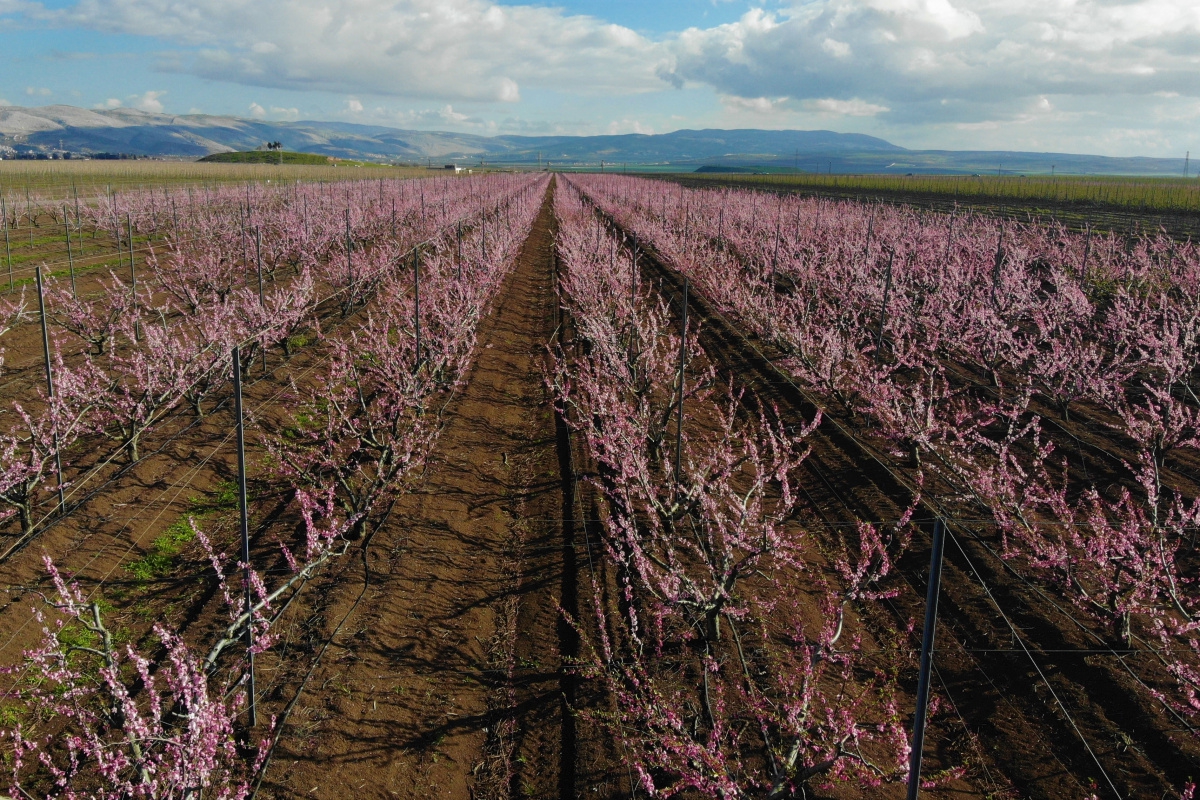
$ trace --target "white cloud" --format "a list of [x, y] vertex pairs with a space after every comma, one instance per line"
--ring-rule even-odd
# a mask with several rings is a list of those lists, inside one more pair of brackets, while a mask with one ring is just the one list
[[1039, 98], [1056, 95], [1096, 98], [1119, 95], [1145, 96], [1164, 91], [1200, 97], [1200, 63], [1195, 54], [1200, 25], [1200, 3], [1191, 0], [790, 0], [776, 14], [755, 8], [736, 22], [703, 30], [689, 29], [669, 43], [673, 59], [661, 75], [676, 85], [709, 85], [723, 95], [749, 99], [787, 95], [823, 112], [850, 115], [879, 114], [887, 108], [898, 122], [979, 122], [1018, 115]]
[[[384, 113], [379, 115], [382, 122], [407, 127], [414, 127], [420, 129], [464, 129], [487, 130], [489, 122], [479, 117], [457, 111], [450, 103], [438, 108], [411, 110], [390, 114]], [[495, 129], [495, 123], [491, 121], [491, 126]]]
[[249, 112], [252, 117], [260, 119], [266, 117], [266, 111], [263, 106], [256, 102], [252, 102], [249, 106]]
[[851, 54], [851, 49], [849, 45], [843, 42], [827, 37], [821, 43], [822, 50], [840, 59], [848, 58]]
[[52, 95], [53, 93], [49, 88], [28, 86], [25, 90], [26, 95], [32, 97], [37, 96], [46, 97]]
[[615, 120], [609, 123], [607, 133], [611, 135], [626, 134], [653, 134], [655, 130], [651, 126], [644, 124], [640, 121], [626, 118], [621, 120]]
[[195, 0], [185, 6], [154, 0], [80, 0], [67, 10], [43, 12], [43, 18], [53, 23], [168, 40], [186, 49], [163, 57], [164, 68], [257, 86], [419, 98], [508, 102], [519, 101], [524, 86], [584, 93], [625, 93], [661, 89], [654, 71], [666, 54], [665, 47], [626, 28], [591, 17], [533, 5], [503, 5], [487, 0], [289, 0], [283, 7], [275, 3], [231, 3], [226, 0]]
[[101, 110], [109, 110], [121, 107], [123, 102], [116, 98], [109, 98], [105, 101], [94, 105], [93, 108]]
[[353, 97], [346, 100], [346, 110], [353, 114], [359, 114], [363, 112], [364, 108], [362, 102]]
[[857, 98], [849, 100], [841, 100], [832, 98], [805, 101], [805, 107], [821, 113], [843, 116], [869, 117], [890, 111], [888, 107], [869, 103]]
[[785, 110], [785, 104], [789, 99], [785, 97], [773, 98], [762, 97], [748, 98], [733, 96], [722, 96], [721, 101], [728, 110], [736, 112], [749, 112], [757, 114], [773, 114]]
[[10, 106], [12, 105], [7, 99], [1, 98], [0, 99], [0, 107]]
[[145, 112], [154, 113], [162, 113], [164, 109], [163, 103], [158, 99], [168, 93], [164, 91], [148, 91], [141, 95], [133, 95], [128, 98], [132, 107]]
[[271, 115], [278, 118], [293, 120], [299, 119], [300, 114], [299, 109], [294, 107], [288, 108], [275, 106], [271, 106], [270, 111]]

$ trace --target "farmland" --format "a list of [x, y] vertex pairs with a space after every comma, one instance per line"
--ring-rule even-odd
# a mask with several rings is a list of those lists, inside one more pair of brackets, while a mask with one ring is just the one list
[[759, 175], [727, 175], [720, 174], [676, 175], [672, 179], [694, 187], [721, 185], [843, 199], [889, 201], [952, 214], [960, 208], [977, 210], [1022, 221], [1033, 217], [1060, 222], [1079, 232], [1092, 228], [1132, 233], [1136, 227], [1152, 231], [1162, 228], [1181, 239], [1200, 234], [1200, 179], [1097, 176], [897, 175], [781, 174]]
[[0, 727], [15, 794], [138, 797], [520, 796], [903, 797], [908, 776], [931, 549], [946, 537], [922, 773], [928, 797], [1190, 797], [1200, 759], [1200, 593], [1197, 588], [1200, 250], [1146, 229], [1111, 231], [739, 187], [695, 188], [630, 176], [516, 174], [400, 180], [391, 172], [338, 183], [287, 165], [242, 179], [183, 185], [184, 174], [65, 195], [61, 179], [4, 206], [13, 284], [0, 298], [0, 569], [9, 592], [0, 608]]
[[365, 162], [354, 162], [337, 166], [333, 164], [321, 165], [263, 163], [254, 165], [211, 163], [187, 161], [128, 160], [48, 161], [0, 160], [0, 192], [11, 201], [23, 202], [27, 193], [39, 198], [42, 203], [72, 199], [81, 192], [84, 197], [116, 190], [170, 186], [191, 186], [199, 188], [210, 185], [252, 182], [323, 182], [385, 177], [390, 179], [426, 176], [426, 170], [378, 165]]

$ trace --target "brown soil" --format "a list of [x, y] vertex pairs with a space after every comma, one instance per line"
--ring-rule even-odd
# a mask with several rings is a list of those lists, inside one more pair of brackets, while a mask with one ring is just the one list
[[363, 561], [330, 589], [318, 626], [332, 641], [290, 717], [260, 796], [354, 797], [556, 797], [574, 794], [576, 739], [571, 715], [565, 708], [569, 679], [562, 669], [563, 643], [572, 646], [559, 624], [559, 599], [573, 592], [574, 557], [570, 526], [562, 523], [565, 496], [560, 434], [542, 378], [543, 352], [555, 334], [557, 310], [553, 290], [553, 220], [549, 194], [506, 285], [480, 329], [475, 361], [466, 388], [445, 413], [445, 426], [420, 491], [398, 501], [386, 524], [366, 542]]

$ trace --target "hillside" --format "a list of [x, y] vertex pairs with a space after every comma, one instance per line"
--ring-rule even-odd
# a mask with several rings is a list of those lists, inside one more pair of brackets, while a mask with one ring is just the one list
[[341, 158], [414, 163], [458, 162], [504, 164], [550, 163], [558, 167], [611, 165], [648, 166], [689, 172], [699, 167], [752, 167], [767, 171], [887, 173], [1060, 173], [1182, 175], [1183, 159], [1120, 158], [1058, 153], [910, 150], [875, 137], [826, 131], [772, 130], [681, 130], [657, 135], [637, 134], [594, 136], [482, 136], [449, 132], [408, 130], [340, 122], [276, 122], [227, 116], [154, 114], [131, 109], [93, 110], [58, 105], [36, 108], [0, 107], [0, 155], [45, 154], [61, 150], [81, 154], [110, 153], [186, 157], [201, 157], [217, 153], [253, 151], [267, 141], [281, 141], [289, 151]]

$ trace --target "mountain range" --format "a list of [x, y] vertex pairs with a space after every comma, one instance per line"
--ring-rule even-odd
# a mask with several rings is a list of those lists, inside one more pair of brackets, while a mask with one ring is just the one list
[[705, 166], [743, 169], [897, 173], [1061, 173], [1183, 175], [1185, 160], [1010, 151], [964, 151], [910, 150], [872, 136], [821, 131], [779, 130], [680, 130], [669, 133], [586, 136], [484, 136], [449, 132], [409, 130], [341, 122], [304, 121], [284, 122], [200, 114], [168, 115], [125, 108], [94, 110], [58, 105], [34, 108], [0, 106], [0, 155], [70, 153], [78, 154], [117, 153], [144, 156], [197, 157], [222, 152], [251, 150], [269, 141], [281, 141], [286, 149], [343, 158], [412, 163], [441, 162], [508, 164], [550, 163], [558, 167], [611, 165], [692, 170]]

